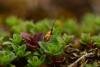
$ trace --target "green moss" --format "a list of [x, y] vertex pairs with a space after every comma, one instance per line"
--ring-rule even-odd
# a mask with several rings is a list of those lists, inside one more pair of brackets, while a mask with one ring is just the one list
[[[8, 17], [5, 22], [6, 26], [8, 26], [10, 30], [10, 35], [7, 34], [6, 31], [2, 32], [1, 30], [0, 39], [0, 46], [2, 46], [2, 48], [0, 50], [0, 65], [12, 65], [12, 63], [10, 62], [14, 61], [15, 57], [17, 59], [22, 58], [24, 57], [28, 63], [25, 65], [28, 67], [38, 67], [46, 61], [47, 61], [47, 57], [46, 56], [50, 55], [55, 56], [60, 56], [65, 53], [64, 51], [67, 45], [74, 45], [75, 43], [74, 44], [75, 39], [79, 39], [81, 41], [77, 42], [81, 45], [89, 46], [88, 45], [90, 44], [94, 46], [95, 45], [96, 47], [94, 48], [100, 48], [100, 17], [98, 16], [91, 15], [89, 14], [83, 18], [82, 23], [78, 24], [75, 20], [71, 19], [62, 21], [59, 22], [63, 22], [61, 26], [57, 20], [53, 21], [55, 20], [46, 19], [39, 21], [35, 23], [31, 21], [23, 20], [13, 16], [14, 17]], [[20, 33], [21, 33], [24, 32], [30, 34], [30, 36], [27, 35], [25, 39], [27, 39], [27, 42], [22, 38]], [[30, 46], [34, 48], [32, 45], [34, 44], [34, 45], [38, 45], [38, 49], [34, 50], [30, 50], [29, 48]], [[36, 36], [35, 38], [34, 34], [38, 34], [36, 33], [43, 33], [43, 37], [41, 36]], [[49, 40], [47, 41], [45, 41], [44, 37], [48, 34]], [[52, 34], [49, 34], [47, 33], [50, 32], [53, 27]], [[41, 37], [42, 37], [41, 40], [36, 38]], [[32, 37], [34, 36], [34, 38]], [[7, 40], [4, 40], [5, 39]], [[45, 58], [44, 56], [45, 55]]]

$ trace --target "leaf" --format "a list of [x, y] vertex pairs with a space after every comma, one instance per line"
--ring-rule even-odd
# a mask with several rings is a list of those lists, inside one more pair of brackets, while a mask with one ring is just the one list
[[85, 45], [87, 45], [91, 43], [91, 38], [90, 34], [84, 33], [81, 34], [80, 42]]
[[94, 45], [97, 45], [95, 46], [100, 47], [100, 35], [96, 36], [93, 36], [92, 38]]
[[45, 20], [38, 21], [38, 22], [34, 24], [33, 29], [34, 32], [46, 32], [50, 29], [51, 25], [51, 20], [47, 19], [43, 19]]
[[70, 35], [64, 34], [63, 37], [63, 39], [67, 45], [72, 42], [72, 41], [74, 37], [74, 35]]
[[59, 55], [63, 53], [64, 47], [63, 45], [58, 43], [54, 43], [50, 42], [51, 43], [43, 42], [39, 42], [39, 44], [42, 50], [46, 53], [52, 55]]
[[14, 50], [16, 55], [16, 56], [20, 57], [24, 57], [26, 52], [26, 45], [21, 45], [23, 46], [19, 46]]
[[34, 35], [31, 35], [27, 33], [21, 33], [21, 35], [27, 46], [30, 50], [35, 50], [39, 48], [39, 46], [38, 42], [42, 40], [43, 38], [43, 33], [38, 33]]
[[10, 40], [16, 45], [20, 45], [22, 43], [22, 39], [20, 35], [18, 34], [13, 34], [13, 38]]
[[10, 64], [10, 62], [14, 60], [16, 57], [14, 53], [10, 51], [0, 51], [0, 63], [1, 65], [5, 65]]
[[28, 65], [26, 66], [31, 67], [39, 67], [44, 61], [44, 57], [42, 55], [40, 58], [36, 56], [33, 56], [29, 58], [28, 61]]

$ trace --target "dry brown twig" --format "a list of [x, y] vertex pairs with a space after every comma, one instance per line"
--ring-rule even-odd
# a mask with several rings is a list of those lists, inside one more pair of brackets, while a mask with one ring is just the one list
[[86, 53], [86, 54], [82, 56], [74, 62], [67, 67], [75, 67], [79, 61], [80, 61], [85, 58], [90, 56], [94, 54], [92, 53]]

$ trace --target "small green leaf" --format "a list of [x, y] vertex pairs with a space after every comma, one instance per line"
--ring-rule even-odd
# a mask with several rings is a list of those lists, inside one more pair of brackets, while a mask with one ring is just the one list
[[93, 36], [92, 38], [94, 45], [97, 45], [95, 46], [100, 47], [100, 35], [98, 36]]
[[40, 58], [37, 56], [33, 56], [29, 58], [28, 61], [28, 65], [26, 66], [31, 67], [39, 67], [44, 61], [44, 57], [41, 56]]
[[15, 54], [13, 52], [9, 51], [0, 51], [0, 63], [1, 65], [5, 65], [8, 64], [16, 58]]
[[20, 45], [22, 43], [22, 39], [20, 35], [18, 34], [13, 34], [13, 38], [10, 40], [16, 45]]
[[92, 43], [91, 42], [91, 38], [90, 34], [84, 33], [81, 34], [80, 42], [85, 45]]
[[62, 54], [64, 49], [64, 45], [63, 44], [55, 43], [49, 43], [41, 42], [39, 43], [41, 48], [42, 48], [45, 53], [52, 55], [58, 55]]
[[14, 50], [16, 55], [16, 56], [21, 57], [25, 56], [26, 52], [26, 45], [21, 45], [23, 46], [19, 46]]
[[63, 39], [67, 45], [72, 42], [72, 41], [74, 37], [74, 35], [70, 35], [64, 34], [63, 37]]

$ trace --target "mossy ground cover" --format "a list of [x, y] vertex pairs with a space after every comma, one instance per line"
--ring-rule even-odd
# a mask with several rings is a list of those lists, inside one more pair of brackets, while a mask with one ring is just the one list
[[81, 22], [82, 23], [77, 23], [77, 21], [73, 19], [66, 19], [68, 20], [62, 19], [54, 19], [56, 20], [46, 19], [42, 20], [35, 23], [32, 21], [23, 20], [14, 16], [9, 17], [3, 21], [3, 28], [0, 29], [0, 67], [99, 67], [100, 65], [100, 17], [90, 14], [85, 16], [84, 16]]

